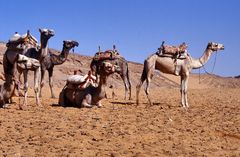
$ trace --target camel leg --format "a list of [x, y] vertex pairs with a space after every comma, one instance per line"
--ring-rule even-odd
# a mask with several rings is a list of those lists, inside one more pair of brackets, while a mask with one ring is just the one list
[[53, 69], [51, 69], [48, 71], [49, 77], [49, 85], [51, 92], [51, 98], [56, 98], [53, 91]]
[[181, 103], [184, 108], [185, 108], [184, 94], [184, 86], [185, 82], [184, 84], [185, 80], [184, 76], [181, 76], [181, 83], [180, 87], [181, 97]]
[[45, 71], [46, 70], [41, 69], [41, 77], [40, 90], [40, 97], [42, 97], [42, 89], [44, 85]]
[[139, 105], [139, 95], [141, 87], [146, 78], [144, 77], [143, 79], [143, 76], [136, 87], [136, 104]]
[[127, 77], [123, 75], [121, 75], [121, 77], [124, 83], [125, 89], [125, 95], [124, 99], [127, 100], [127, 96], [129, 92], [129, 86]]
[[150, 105], [152, 105], [151, 98], [150, 100], [150, 95], [148, 94], [150, 94], [149, 90], [151, 81], [153, 74], [152, 75], [153, 71], [151, 70], [150, 70], [147, 75], [146, 81], [146, 85], [145, 92], [146, 94]]
[[132, 98], [131, 84], [131, 82], [129, 76], [129, 68], [126, 75], [129, 89], [129, 100], [133, 99]]
[[188, 86], [187, 88], [188, 85], [189, 75], [185, 76], [181, 76], [181, 103], [184, 108], [189, 107], [188, 101], [187, 98], [187, 92]]
[[82, 99], [81, 107], [92, 108], [93, 106], [87, 102], [92, 102], [92, 98], [90, 94], [88, 94], [88, 96], [87, 94], [83, 100]]
[[189, 75], [187, 75], [184, 82], [184, 95], [185, 107], [189, 108], [187, 107], [189, 107], [187, 96], [188, 85]]
[[26, 106], [27, 105], [27, 101], [28, 87], [28, 76], [27, 78], [28, 74], [28, 70], [24, 70], [23, 74], [24, 72], [24, 100], [23, 105]]
[[34, 71], [34, 89], [36, 98], [36, 102], [38, 106], [42, 106], [41, 105], [39, 98], [40, 86], [40, 76], [41, 70], [40, 72], [40, 67], [38, 68]]

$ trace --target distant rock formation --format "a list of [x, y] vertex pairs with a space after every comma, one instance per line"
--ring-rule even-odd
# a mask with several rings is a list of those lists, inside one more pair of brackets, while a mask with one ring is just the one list
[[236, 76], [233, 78], [240, 78], [240, 75]]

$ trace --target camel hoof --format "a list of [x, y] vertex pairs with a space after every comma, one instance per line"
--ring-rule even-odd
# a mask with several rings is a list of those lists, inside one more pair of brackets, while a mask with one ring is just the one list
[[102, 108], [102, 104], [98, 104], [96, 105], [98, 108]]
[[4, 109], [6, 109], [11, 105], [9, 104], [5, 104], [1, 107]]
[[92, 108], [94, 106], [87, 104], [82, 104], [82, 107], [85, 108]]
[[25, 105], [19, 105], [19, 109], [22, 110], [26, 110], [27, 108], [27, 106]]

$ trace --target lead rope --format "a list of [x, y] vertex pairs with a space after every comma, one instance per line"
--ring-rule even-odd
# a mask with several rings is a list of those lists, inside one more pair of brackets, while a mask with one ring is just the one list
[[[216, 52], [214, 61], [212, 69], [210, 73], [207, 71], [204, 65], [202, 66], [205, 73], [210, 75], [213, 74], [214, 69], [215, 69], [217, 58], [217, 52]], [[202, 68], [199, 68], [199, 85], [200, 83], [200, 69]]]

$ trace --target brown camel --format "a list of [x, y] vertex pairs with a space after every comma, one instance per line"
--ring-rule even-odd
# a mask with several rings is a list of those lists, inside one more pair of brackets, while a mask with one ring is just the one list
[[[11, 64], [14, 64], [14, 61], [17, 55], [18, 56], [20, 54], [24, 54], [27, 51], [31, 49], [36, 51], [36, 49], [34, 48], [30, 48], [28, 47], [30, 42], [31, 37], [32, 37], [29, 32], [25, 35], [21, 36], [19, 34], [15, 34], [9, 41], [6, 46], [7, 46], [7, 50], [5, 52], [5, 62], [2, 63], [5, 64], [7, 59]], [[24, 80], [27, 81], [27, 72], [25, 72], [25, 71], [32, 70], [34, 71], [34, 89], [36, 96], [36, 101], [38, 105], [40, 105], [39, 96], [39, 91], [40, 83], [39, 85], [40, 77], [40, 64], [38, 60], [32, 58], [25, 57], [22, 55], [21, 56], [23, 59], [21, 63], [19, 64], [18, 69], [20, 69], [24, 70], [24, 75]], [[27, 103], [27, 88], [25, 88], [24, 99], [24, 105], [28, 104]], [[5, 67], [4, 69], [5, 77], [6, 77], [8, 69], [3, 65]]]
[[156, 69], [164, 73], [176, 75], [179, 75], [181, 78], [181, 83], [180, 87], [181, 95], [181, 103], [184, 108], [189, 106], [187, 99], [187, 88], [189, 77], [189, 75], [192, 69], [197, 69], [202, 67], [209, 59], [213, 52], [224, 49], [224, 45], [216, 43], [211, 42], [209, 43], [208, 43], [207, 47], [203, 55], [199, 59], [195, 59], [189, 56], [185, 58], [179, 58], [175, 59], [175, 58], [158, 55], [157, 53], [150, 56], [144, 61], [144, 66], [141, 78], [136, 88], [136, 103], [139, 104], [139, 95], [140, 89], [144, 81], [146, 80], [147, 84], [145, 90], [149, 103], [152, 104], [149, 95], [149, 85], [151, 81], [155, 69]]
[[97, 87], [91, 85], [85, 88], [86, 89], [81, 89], [78, 87], [70, 85], [72, 84], [67, 84], [62, 90], [59, 97], [59, 105], [66, 107], [69, 106], [81, 107], [85, 107], [89, 108], [95, 106], [101, 107], [101, 103], [100, 101], [104, 98], [105, 98], [106, 93], [105, 89], [107, 85], [107, 79], [109, 75], [115, 72], [115, 69], [116, 71], [118, 67], [108, 62], [102, 62], [101, 66], [100, 64], [99, 67], [99, 71], [100, 79], [99, 83]]
[[[5, 77], [5, 81], [3, 85], [0, 85], [0, 107], [2, 107], [4, 108], [8, 106], [7, 102], [11, 99], [14, 93], [14, 91], [16, 87], [17, 82], [15, 78], [16, 74], [16, 70], [17, 64], [20, 64], [20, 66], [23, 66], [29, 69], [32, 67], [37, 66], [41, 67], [40, 66], [40, 64], [37, 60], [29, 58], [23, 55], [17, 53], [17, 54], [11, 56], [11, 62], [9, 59], [9, 52], [12, 52], [7, 50], [3, 58], [3, 66]], [[19, 103], [20, 107], [21, 109], [21, 105]]]
[[[42, 60], [41, 67], [41, 90], [44, 85], [44, 81], [45, 73], [46, 69], [48, 71], [49, 81], [49, 85], [51, 92], [51, 97], [54, 98], [55, 98], [55, 96], [53, 92], [53, 70], [55, 65], [59, 65], [64, 63], [67, 59], [69, 53], [71, 49], [75, 48], [74, 47], [79, 45], [80, 44], [76, 41], [70, 40], [65, 40], [67, 41], [63, 41], [63, 45], [62, 52], [61, 51], [60, 55], [56, 55], [51, 52], [51, 50], [49, 50], [49, 52], [47, 56]], [[41, 96], [41, 91], [40, 94]]]
[[125, 89], [125, 100], [127, 99], [127, 95], [129, 95], [128, 99], [130, 100], [131, 98], [131, 84], [129, 76], [129, 70], [128, 63], [125, 59], [124, 57], [120, 56], [118, 51], [116, 49], [115, 45], [113, 45], [113, 50], [108, 50], [102, 53], [99, 46], [99, 52], [96, 53], [95, 56], [92, 61], [90, 65], [91, 69], [95, 75], [98, 75], [99, 73], [98, 68], [102, 63], [106, 61], [118, 66], [120, 70], [114, 71], [119, 74], [122, 79], [124, 83]]

